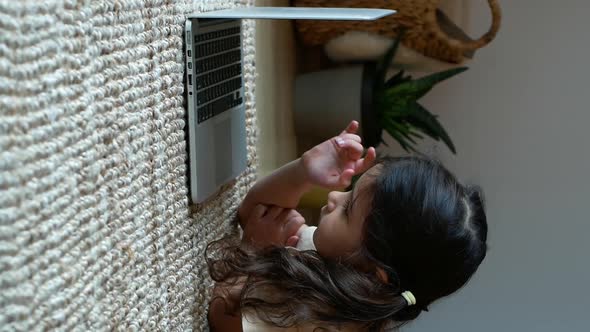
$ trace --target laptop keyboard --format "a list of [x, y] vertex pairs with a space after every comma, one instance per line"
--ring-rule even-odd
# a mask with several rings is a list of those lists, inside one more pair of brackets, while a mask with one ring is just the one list
[[200, 123], [241, 104], [243, 100], [241, 95], [242, 79], [241, 48], [240, 27], [233, 27], [222, 30], [195, 35], [195, 54], [196, 58], [195, 67], [196, 76], [195, 80], [197, 96], [197, 122]]

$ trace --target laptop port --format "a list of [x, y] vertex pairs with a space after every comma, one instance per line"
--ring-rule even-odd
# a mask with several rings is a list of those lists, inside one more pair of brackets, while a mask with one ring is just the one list
[[188, 81], [189, 85], [192, 85], [192, 74], [189, 74], [188, 77]]
[[190, 59], [191, 56], [191, 50], [187, 50], [187, 54]]

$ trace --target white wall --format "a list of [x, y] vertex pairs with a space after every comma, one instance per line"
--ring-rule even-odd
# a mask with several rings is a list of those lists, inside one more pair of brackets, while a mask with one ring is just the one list
[[[501, 1], [504, 17], [500, 34], [491, 46], [480, 51], [469, 71], [434, 89], [423, 101], [427, 108], [437, 112], [457, 145], [458, 155], [453, 157], [441, 145], [439, 156], [461, 179], [481, 185], [486, 193], [490, 251], [487, 258], [470, 284], [458, 293], [433, 305], [431, 310], [403, 330], [412, 331], [590, 331], [590, 240], [590, 221], [587, 214], [590, 204], [590, 109], [588, 102], [590, 95], [590, 3], [582, 0], [572, 1], [537, 0], [533, 1]], [[482, 1], [474, 2], [473, 32], [481, 32], [490, 21]]]

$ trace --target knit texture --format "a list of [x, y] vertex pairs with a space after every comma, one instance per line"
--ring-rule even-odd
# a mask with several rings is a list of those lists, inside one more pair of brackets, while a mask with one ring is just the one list
[[254, 0], [63, 0], [28, 1], [18, 0], [0, 0], [0, 331], [75, 330], [84, 331], [131, 330], [207, 330], [206, 314], [213, 283], [208, 275], [204, 258], [206, 243], [237, 230], [231, 223], [239, 203], [256, 177], [256, 133], [254, 87], [254, 22], [244, 21], [246, 106], [247, 112], [248, 170], [210, 202], [200, 206], [191, 206], [188, 198], [185, 90], [184, 83], [183, 29], [186, 15], [195, 11], [253, 5]]

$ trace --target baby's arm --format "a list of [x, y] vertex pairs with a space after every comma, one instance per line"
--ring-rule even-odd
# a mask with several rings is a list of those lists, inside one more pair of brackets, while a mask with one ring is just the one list
[[297, 159], [283, 166], [267, 176], [257, 181], [247, 194], [240, 206], [238, 211], [239, 215], [239, 219], [242, 224], [247, 220], [255, 206], [261, 204], [278, 206], [284, 208], [295, 208], [301, 198], [312, 186], [305, 170], [301, 159]]
[[358, 129], [357, 121], [352, 121], [346, 129], [339, 135], [318, 145], [305, 153], [301, 158], [291, 162], [258, 181], [247, 194], [238, 211], [239, 219], [242, 224], [247, 220], [255, 206], [259, 204], [278, 206], [284, 208], [292, 209], [297, 206], [302, 196], [315, 185], [331, 189], [345, 188], [349, 185], [353, 176], [362, 172], [371, 167], [375, 159], [375, 149], [370, 147], [364, 159], [362, 158], [363, 148], [360, 137], [355, 134]]

